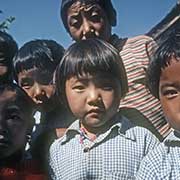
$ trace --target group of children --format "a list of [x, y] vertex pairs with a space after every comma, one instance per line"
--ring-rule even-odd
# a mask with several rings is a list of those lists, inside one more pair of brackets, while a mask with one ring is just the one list
[[[18, 50], [17, 44], [9, 34], [0, 31], [0, 156], [0, 179], [36, 180], [45, 180], [49, 178], [55, 180], [66, 179], [87, 179], [91, 180], [128, 179], [169, 179], [176, 180], [180, 178], [179, 162], [180, 148], [180, 111], [179, 98], [180, 90], [180, 29], [177, 25], [169, 31], [168, 37], [156, 46], [151, 37], [143, 36], [127, 39], [121, 39], [116, 35], [111, 35], [111, 27], [116, 25], [116, 13], [110, 0], [103, 1], [95, 0], [84, 1], [62, 0], [61, 9], [61, 15], [64, 25], [68, 32], [76, 42], [66, 50], [54, 40], [34, 40], [26, 43]], [[171, 133], [161, 144], [157, 138], [161, 139]], [[136, 125], [142, 123], [146, 124], [146, 128]], [[162, 108], [165, 116], [163, 116]]]

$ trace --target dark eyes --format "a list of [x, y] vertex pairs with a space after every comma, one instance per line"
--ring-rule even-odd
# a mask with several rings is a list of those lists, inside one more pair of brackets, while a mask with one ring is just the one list
[[33, 87], [34, 81], [32, 79], [28, 78], [24, 79], [23, 78], [20, 84], [21, 86], [22, 87], [25, 89], [29, 89], [32, 85]]
[[79, 18], [71, 18], [70, 22], [70, 26], [74, 27], [75, 28], [79, 28], [81, 26], [82, 22], [83, 21]]
[[91, 21], [97, 23], [95, 22], [100, 22], [101, 18], [100, 14], [97, 12], [92, 12], [91, 16], [89, 17], [91, 17]]
[[178, 90], [174, 89], [166, 89], [168, 90], [163, 90], [162, 93], [163, 96], [165, 96], [167, 97], [165, 98], [172, 99], [178, 96], [179, 93]]
[[[99, 88], [105, 91], [111, 91], [115, 88], [114, 87], [113, 85], [109, 83], [103, 84], [104, 83], [99, 83], [97, 86], [97, 88]], [[73, 89], [78, 92], [82, 92], [89, 86], [85, 84], [79, 84], [81, 85], [76, 85], [71, 89]]]
[[[85, 17], [83, 17], [87, 20], [86, 21], [97, 23], [101, 21], [101, 16], [99, 12], [94, 11], [90, 11], [85, 13]], [[70, 19], [70, 26], [71, 26], [78, 29], [83, 23], [83, 18], [80, 14], [76, 16], [72, 16]]]
[[22, 121], [21, 117], [17, 114], [12, 114], [6, 117], [7, 121], [7, 122], [9, 125], [18, 124], [22, 122]]
[[37, 80], [38, 81], [34, 81], [36, 80], [29, 78], [26, 78], [21, 80], [20, 85], [22, 88], [27, 90], [31, 88], [34, 84], [36, 82], [40, 84], [43, 85], [54, 85], [53, 78], [48, 76], [49, 77], [45, 76], [43, 77], [42, 77], [38, 79]]
[[86, 86], [82, 84], [83, 85], [75, 85], [72, 89], [76, 91], [77, 92], [82, 92], [86, 87]]

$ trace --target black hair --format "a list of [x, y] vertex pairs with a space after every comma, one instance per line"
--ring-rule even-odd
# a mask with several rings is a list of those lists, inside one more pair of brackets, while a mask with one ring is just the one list
[[33, 68], [35, 67], [39, 69], [41, 71], [48, 72], [52, 74], [53, 74], [62, 57], [64, 53], [64, 48], [54, 40], [36, 39], [38, 40], [33, 40], [26, 43], [21, 47], [16, 55], [13, 60], [13, 61], [15, 80], [18, 81], [18, 74], [24, 70], [28, 70]]
[[0, 32], [0, 63], [6, 66], [7, 66], [7, 72], [5, 78], [7, 78], [3, 80], [6, 82], [8, 82], [12, 81], [12, 64], [13, 58], [16, 53], [18, 50], [18, 46], [16, 42], [12, 37], [11, 35], [5, 32], [1, 31]]
[[2, 96], [3, 92], [8, 91], [15, 92], [15, 95], [13, 100], [11, 101], [17, 102], [17, 104], [21, 107], [23, 112], [28, 114], [28, 116], [30, 123], [29, 121], [30, 126], [29, 128], [31, 129], [33, 127], [34, 121], [33, 117], [34, 113], [36, 110], [36, 105], [33, 101], [22, 88], [17, 85], [18, 84], [13, 83], [10, 83], [6, 84], [0, 85], [0, 96]]
[[155, 97], [159, 98], [159, 83], [162, 70], [163, 69], [170, 65], [172, 58], [174, 58], [178, 61], [180, 61], [180, 28], [174, 28], [176, 29], [172, 29], [171, 32], [168, 37], [160, 43], [159, 42], [159, 46], [156, 51], [151, 61], [147, 70], [147, 79], [148, 87], [150, 91]]
[[67, 105], [65, 92], [65, 84], [66, 80], [72, 76], [78, 76], [84, 74], [82, 73], [89, 74], [93, 74], [98, 72], [102, 72], [109, 73], [114, 77], [118, 79], [120, 84], [120, 91], [121, 97], [125, 96], [126, 93], [128, 89], [127, 78], [124, 66], [121, 58], [119, 54], [118, 50], [108, 43], [102, 40], [98, 39], [86, 39], [88, 40], [83, 40], [75, 43], [70, 46], [65, 53], [60, 64], [59, 65], [56, 72], [56, 79], [55, 77], [57, 92], [58, 93], [62, 101]]
[[61, 8], [60, 12], [62, 21], [67, 31], [69, 32], [69, 29], [67, 23], [67, 12], [69, 7], [74, 3], [78, 1], [82, 3], [88, 4], [90, 3], [94, 4], [98, 4], [104, 11], [106, 14], [110, 25], [112, 26], [116, 26], [116, 11], [113, 6], [111, 0], [62, 0], [61, 4]]

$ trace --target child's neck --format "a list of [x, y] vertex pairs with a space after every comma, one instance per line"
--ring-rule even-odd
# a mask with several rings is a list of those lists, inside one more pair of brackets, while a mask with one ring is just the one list
[[23, 152], [21, 151], [19, 151], [10, 156], [5, 158], [0, 159], [0, 167], [14, 167], [18, 164], [16, 163], [20, 163], [23, 159]]
[[80, 126], [81, 130], [90, 138], [88, 139], [95, 140], [99, 134], [102, 134], [106, 132], [112, 125], [113, 123], [114, 125], [114, 121], [111, 121], [107, 122], [104, 126], [96, 127], [92, 128], [94, 127], [88, 127], [84, 125], [81, 123]]
[[91, 132], [86, 128], [82, 125], [81, 126], [81, 131], [87, 135], [90, 140], [94, 141], [97, 137], [97, 133], [93, 132]]

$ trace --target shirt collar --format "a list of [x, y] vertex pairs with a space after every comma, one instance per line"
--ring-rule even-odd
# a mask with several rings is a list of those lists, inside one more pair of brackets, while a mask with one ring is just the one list
[[180, 136], [179, 138], [180, 134], [180, 133], [174, 130], [174, 131], [170, 133], [164, 141], [164, 143], [166, 146], [173, 147], [180, 147]]
[[[112, 131], [116, 129], [118, 134], [127, 139], [129, 139], [133, 141], [136, 141], [136, 137], [134, 133], [128, 131], [128, 129], [132, 128], [133, 126], [132, 124], [126, 117], [122, 116], [118, 113], [117, 114], [112, 121], [116, 122], [103, 134], [98, 135], [101, 136], [107, 137]], [[80, 122], [81, 121], [77, 120], [75, 122], [71, 124], [69, 128], [67, 129], [65, 134], [62, 138], [61, 140], [61, 144], [63, 144], [67, 142], [71, 139], [75, 137], [78, 134], [80, 134]]]

